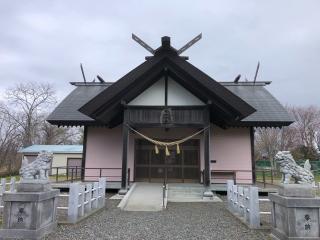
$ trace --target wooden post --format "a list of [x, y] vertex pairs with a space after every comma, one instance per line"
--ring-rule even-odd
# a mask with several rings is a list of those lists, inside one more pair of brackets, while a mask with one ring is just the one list
[[85, 173], [86, 161], [86, 156], [87, 140], [88, 126], [84, 126], [84, 130], [83, 145], [82, 161], [81, 168], [81, 181], [84, 181], [85, 177]]
[[58, 182], [58, 177], [59, 167], [57, 167], [56, 170], [56, 182]]
[[79, 195], [80, 187], [79, 183], [71, 183], [70, 185], [69, 192], [68, 211], [68, 221], [72, 223], [76, 223], [78, 216]]
[[121, 189], [119, 192], [119, 194], [125, 194], [127, 191], [127, 173], [128, 169], [127, 164], [127, 157], [128, 145], [128, 141], [129, 129], [126, 122], [126, 117], [127, 113], [125, 109], [124, 114], [124, 122], [122, 128], [122, 137], [123, 141], [122, 156], [122, 172], [121, 185]]
[[72, 166], [71, 171], [71, 183], [73, 183], [73, 179], [74, 169]]
[[206, 129], [205, 128], [204, 135], [204, 165], [205, 163], [204, 172], [204, 184], [207, 188], [208, 187], [210, 186], [211, 178], [210, 161], [210, 152], [209, 154], [210, 148], [210, 127]]
[[256, 169], [255, 165], [254, 150], [254, 127], [250, 127], [250, 136], [251, 152], [251, 156], [252, 172], [252, 183], [255, 184], [256, 184]]
[[262, 170], [263, 176], [263, 183], [265, 189], [266, 187], [266, 183], [265, 174], [265, 170]]
[[78, 170], [76, 165], [75, 170], [75, 180], [77, 180], [78, 175], [78, 171], [76, 170]]
[[130, 168], [128, 168], [128, 178], [127, 176], [128, 180], [127, 184], [129, 185], [127, 185], [129, 188], [130, 184], [130, 180], [131, 174], [130, 176], [131, 172], [130, 174]]

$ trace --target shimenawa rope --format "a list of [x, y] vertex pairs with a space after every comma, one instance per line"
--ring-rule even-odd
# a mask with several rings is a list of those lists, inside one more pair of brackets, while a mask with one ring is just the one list
[[208, 126], [193, 134], [182, 139], [176, 141], [168, 142], [159, 141], [151, 138], [141, 133], [133, 128], [129, 125], [127, 123], [128, 128], [143, 138], [152, 143], [155, 145], [155, 153], [157, 154], [159, 153], [159, 149], [158, 146], [162, 146], [165, 147], [165, 152], [168, 157], [170, 154], [168, 147], [176, 145], [177, 149], [177, 154], [180, 154], [180, 148], [179, 144], [180, 144], [196, 136], [204, 131], [210, 127]]

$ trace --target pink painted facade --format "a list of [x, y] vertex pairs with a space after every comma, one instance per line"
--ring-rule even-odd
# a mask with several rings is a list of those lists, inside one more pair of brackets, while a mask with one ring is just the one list
[[[212, 171], [243, 171], [236, 173], [238, 183], [252, 183], [251, 166], [252, 168], [251, 159], [250, 128], [236, 128], [222, 129], [216, 126], [212, 126], [210, 136], [210, 160], [215, 160], [216, 162], [211, 164]], [[102, 170], [102, 176], [108, 176], [109, 181], [120, 181], [121, 177], [122, 155], [122, 125], [112, 129], [100, 127], [88, 127], [86, 150], [86, 168], [118, 168], [111, 170]], [[197, 131], [197, 129], [185, 128], [175, 128], [168, 131], [158, 128], [138, 129], [151, 138], [167, 139], [177, 139], [185, 137]], [[139, 136], [131, 133], [129, 137], [128, 154], [128, 167], [131, 171], [130, 180], [134, 181], [134, 145], [135, 139]], [[200, 139], [200, 169], [204, 170], [203, 139], [202, 133], [194, 139]], [[89, 176], [97, 176], [100, 174], [98, 169], [87, 169], [85, 173], [85, 180], [91, 180], [97, 178]], [[214, 182], [225, 182], [224, 177], [229, 177], [222, 173], [217, 173], [214, 178]]]
[[213, 130], [213, 134], [211, 134], [210, 151], [210, 159], [216, 160], [216, 163], [211, 163], [211, 170], [231, 170], [238, 171], [236, 173], [237, 183], [252, 183], [252, 168], [251, 153], [250, 128], [231, 128], [225, 130], [214, 126]]

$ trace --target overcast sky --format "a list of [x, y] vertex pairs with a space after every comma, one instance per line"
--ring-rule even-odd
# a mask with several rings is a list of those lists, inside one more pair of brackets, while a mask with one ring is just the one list
[[82, 62], [88, 79], [92, 79], [98, 74], [108, 81], [115, 81], [142, 62], [149, 53], [131, 39], [131, 32], [136, 34], [154, 48], [160, 46], [160, 38], [165, 35], [170, 36], [173, 47], [179, 48], [199, 33], [203, 34], [203, 39], [184, 53], [190, 57], [190, 62], [218, 81], [231, 81], [240, 73], [249, 80], [253, 79], [257, 61], [261, 62], [258, 80], [274, 82], [268, 88], [283, 104], [298, 105], [320, 105], [320, 1], [297, 0], [233, 1], [163, 1], [76, 1], [55, 0], [27, 1], [0, 0], [0, 92], [18, 82], [34, 81], [49, 82], [55, 85], [60, 100], [74, 88], [67, 82], [74, 81], [83, 81], [78, 63]]

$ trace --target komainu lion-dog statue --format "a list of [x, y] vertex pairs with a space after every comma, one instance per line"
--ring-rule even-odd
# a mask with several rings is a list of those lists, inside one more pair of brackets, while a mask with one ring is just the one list
[[280, 168], [280, 172], [282, 173], [282, 180], [281, 182], [285, 184], [289, 184], [290, 182], [291, 177], [294, 179], [295, 183], [302, 184], [314, 184], [314, 176], [312, 172], [311, 171], [311, 166], [309, 162], [309, 160], [306, 160], [304, 167], [298, 166], [293, 157], [290, 152], [291, 151], [280, 151], [276, 154], [275, 159], [279, 164]]
[[45, 151], [41, 151], [33, 162], [29, 163], [27, 159], [25, 157], [22, 161], [22, 165], [19, 172], [22, 179], [26, 179], [31, 180], [35, 179], [42, 180], [48, 180], [48, 173], [51, 167], [51, 163], [53, 158], [53, 154], [49, 152]]

